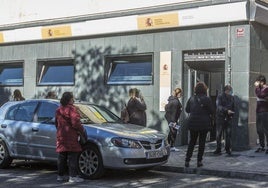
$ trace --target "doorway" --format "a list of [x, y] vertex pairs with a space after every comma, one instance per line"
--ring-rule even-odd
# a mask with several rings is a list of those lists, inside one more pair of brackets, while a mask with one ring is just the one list
[[[183, 83], [183, 92], [184, 90], [183, 103], [185, 107], [187, 101], [194, 93], [194, 87], [197, 82], [204, 82], [208, 87], [208, 95], [211, 98], [214, 105], [214, 109], [216, 110], [216, 100], [217, 96], [221, 93], [223, 88], [225, 84], [225, 53], [224, 49], [216, 49], [211, 50], [203, 50], [187, 51], [183, 52], [184, 79]], [[209, 132], [208, 136], [207, 141], [214, 141], [216, 138], [216, 132], [215, 117], [212, 117], [212, 123], [213, 129]], [[188, 141], [188, 136], [183, 135], [183, 138]], [[182, 134], [187, 134], [187, 130]]]

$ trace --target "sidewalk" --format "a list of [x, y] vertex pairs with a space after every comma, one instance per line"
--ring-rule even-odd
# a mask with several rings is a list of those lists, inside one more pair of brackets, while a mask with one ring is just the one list
[[245, 151], [241, 151], [237, 152], [233, 151], [231, 156], [229, 156], [223, 151], [221, 155], [214, 155], [213, 152], [216, 147], [216, 142], [207, 143], [203, 160], [203, 167], [196, 168], [197, 160], [196, 156], [197, 154], [197, 146], [194, 151], [192, 159], [191, 159], [189, 168], [184, 168], [185, 157], [187, 149], [187, 146], [176, 147], [180, 150], [177, 152], [171, 152], [171, 154], [168, 162], [165, 164], [156, 168], [156, 170], [162, 171], [166, 171], [182, 173], [188, 173], [197, 174], [218, 176], [222, 177], [235, 178], [268, 181], [268, 154], [265, 154], [265, 152], [259, 153], [255, 153], [255, 148]]

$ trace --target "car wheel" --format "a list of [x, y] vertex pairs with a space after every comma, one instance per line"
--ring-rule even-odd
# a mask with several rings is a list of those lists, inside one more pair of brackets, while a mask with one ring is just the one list
[[5, 143], [3, 142], [5, 141], [0, 140], [0, 168], [5, 168], [9, 167], [12, 162], [13, 159], [10, 156]]
[[88, 145], [84, 147], [83, 150], [79, 156], [78, 164], [81, 175], [85, 178], [91, 179], [95, 179], [99, 178], [103, 175], [105, 170], [104, 169], [103, 164], [102, 157], [97, 147], [92, 145]]

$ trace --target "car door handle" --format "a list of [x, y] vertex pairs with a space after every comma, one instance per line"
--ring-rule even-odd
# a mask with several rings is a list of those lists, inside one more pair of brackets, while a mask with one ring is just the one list
[[5, 124], [1, 124], [1, 128], [7, 128], [7, 125]]
[[36, 127], [33, 127], [32, 130], [34, 132], [38, 132], [40, 130]]

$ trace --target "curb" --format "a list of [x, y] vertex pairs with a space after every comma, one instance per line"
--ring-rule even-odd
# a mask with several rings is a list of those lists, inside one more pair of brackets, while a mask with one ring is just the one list
[[184, 173], [188, 174], [207, 175], [216, 176], [226, 178], [232, 178], [243, 179], [261, 181], [268, 181], [268, 174], [262, 174], [258, 172], [251, 172], [237, 171], [215, 170], [207, 169], [203, 167], [197, 168], [190, 168], [192, 167], [187, 168], [183, 167], [178, 167], [168, 166], [162, 165], [164, 166], [159, 166], [154, 168], [154, 170], [159, 171], [167, 172]]

